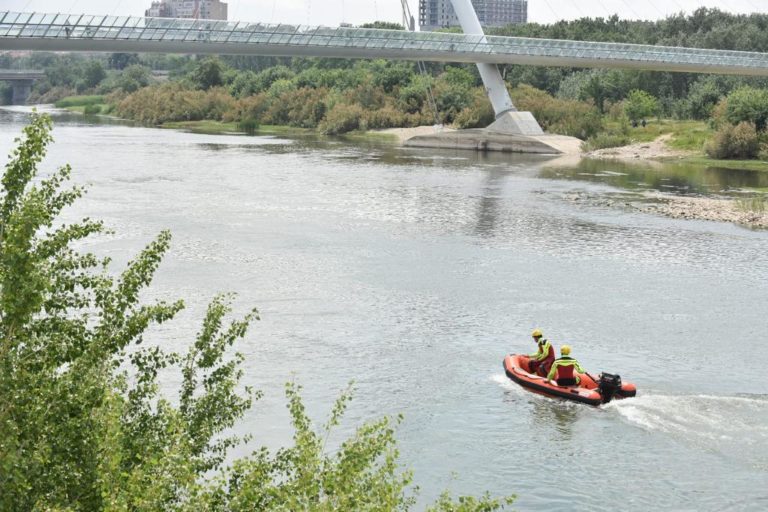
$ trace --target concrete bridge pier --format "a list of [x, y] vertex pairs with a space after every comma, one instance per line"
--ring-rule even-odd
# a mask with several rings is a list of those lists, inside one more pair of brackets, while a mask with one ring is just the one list
[[12, 96], [11, 105], [25, 105], [31, 92], [32, 86], [34, 81], [31, 79], [26, 80], [15, 80], [11, 81], [12, 89]]

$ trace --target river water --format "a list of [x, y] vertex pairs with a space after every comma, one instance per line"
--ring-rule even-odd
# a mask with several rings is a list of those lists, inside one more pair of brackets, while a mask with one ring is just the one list
[[[84, 215], [104, 219], [116, 234], [89, 242], [88, 249], [114, 258], [116, 270], [162, 229], [172, 229], [175, 241], [146, 299], [184, 297], [189, 307], [174, 322], [153, 331], [153, 338], [180, 350], [192, 340], [208, 300], [219, 291], [235, 292], [238, 313], [256, 305], [263, 316], [239, 347], [247, 357], [245, 382], [265, 392], [237, 429], [255, 435], [252, 444], [276, 447], [291, 441], [282, 385], [291, 379], [303, 385], [308, 409], [321, 425], [339, 391], [353, 380], [357, 391], [340, 436], [361, 421], [385, 414], [405, 414], [398, 434], [403, 463], [413, 469], [423, 505], [446, 489], [456, 493], [518, 494], [518, 510], [768, 510], [768, 383], [765, 358], [768, 324], [768, 233], [720, 223], [676, 220], [606, 207], [572, 204], [560, 196], [574, 190], [597, 194], [672, 184], [675, 190], [716, 191], [765, 186], [758, 175], [714, 171], [634, 171], [612, 164], [553, 169], [544, 158], [420, 150], [322, 140], [207, 135], [88, 122], [78, 117], [57, 115], [54, 143], [44, 168], [71, 162], [75, 182], [89, 185], [89, 192], [66, 217], [72, 220]], [[537, 326], [556, 344], [571, 343], [575, 355], [589, 370], [615, 372], [637, 384], [640, 396], [598, 408], [560, 402], [526, 392], [505, 377], [500, 364], [505, 353], [534, 350], [528, 334]], [[25, 110], [0, 110], [0, 149], [6, 155], [26, 118]], [[167, 376], [163, 384], [172, 389], [177, 377]]]

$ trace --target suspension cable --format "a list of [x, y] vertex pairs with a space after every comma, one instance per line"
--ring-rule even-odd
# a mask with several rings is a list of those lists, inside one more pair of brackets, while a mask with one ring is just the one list
[[[426, 79], [427, 95], [427, 99], [435, 121], [435, 125], [439, 125], [440, 122], [437, 105], [434, 96], [431, 85], [431, 78], [428, 72], [426, 65], [422, 60], [417, 61], [417, 66], [420, 73]], [[404, 27], [405, 31], [415, 31], [415, 24], [411, 24], [412, 15], [407, 0], [401, 0], [401, 4]]]

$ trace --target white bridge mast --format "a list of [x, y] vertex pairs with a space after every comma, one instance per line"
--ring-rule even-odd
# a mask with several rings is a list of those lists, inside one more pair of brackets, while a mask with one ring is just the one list
[[[513, 133], [527, 135], [538, 135], [544, 133], [535, 119], [529, 112], [518, 112], [512, 101], [500, 72], [496, 64], [478, 63], [477, 66], [485, 88], [494, 110], [496, 121], [488, 128]], [[470, 35], [479, 35], [484, 36], [484, 32], [470, 0], [450, 0], [464, 33]]]

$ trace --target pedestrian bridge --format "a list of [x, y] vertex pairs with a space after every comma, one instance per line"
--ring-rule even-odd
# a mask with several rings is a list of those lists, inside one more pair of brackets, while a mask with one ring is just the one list
[[668, 71], [768, 76], [768, 54], [762, 53], [627, 44], [427, 32], [415, 32], [341, 27], [337, 28], [247, 22], [108, 16], [25, 13], [0, 11], [0, 50], [76, 51], [91, 52], [144, 52], [352, 58], [380, 58], [404, 60], [577, 67], [622, 68]]

